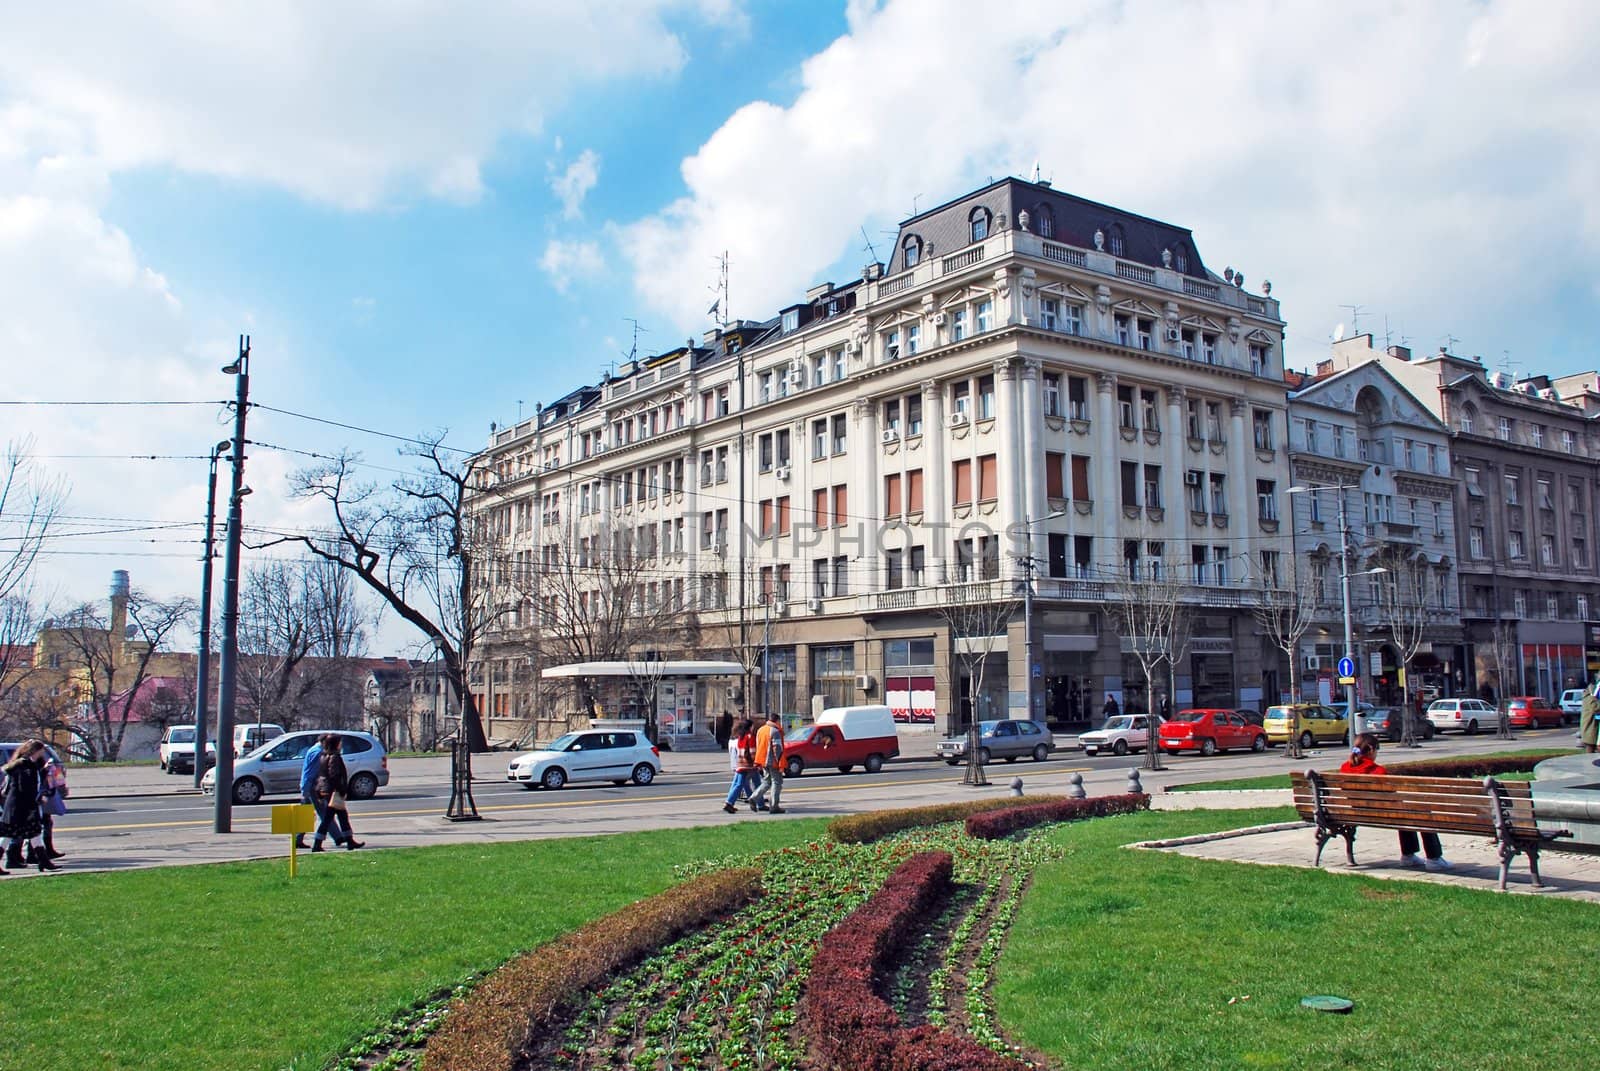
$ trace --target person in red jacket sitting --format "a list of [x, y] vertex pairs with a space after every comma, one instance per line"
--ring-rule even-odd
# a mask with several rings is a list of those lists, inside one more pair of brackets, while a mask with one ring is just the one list
[[[1398, 835], [1402, 864], [1409, 867], [1423, 867], [1434, 871], [1450, 869], [1451, 865], [1442, 855], [1442, 846], [1437, 833], [1425, 832], [1420, 834], [1420, 846], [1426, 854], [1426, 859], [1418, 858], [1419, 832], [1411, 830], [1400, 830]], [[1379, 742], [1376, 736], [1370, 733], [1361, 733], [1356, 736], [1351, 752], [1351, 758], [1341, 765], [1340, 773], [1384, 775], [1388, 772], [1376, 760]]]

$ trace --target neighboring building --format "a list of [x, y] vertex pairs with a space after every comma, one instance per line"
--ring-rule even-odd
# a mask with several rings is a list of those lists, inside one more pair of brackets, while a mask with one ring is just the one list
[[441, 661], [423, 661], [386, 657], [371, 665], [365, 681], [364, 704], [369, 730], [382, 739], [387, 750], [433, 750], [441, 746], [441, 738], [455, 731], [456, 718], [446, 717], [448, 686]]
[[[1507, 372], [1489, 373], [1480, 361], [1444, 352], [1416, 359], [1402, 346], [1376, 354], [1367, 335], [1334, 344], [1329, 371], [1374, 357], [1450, 430], [1456, 490], [1456, 553], [1465, 636], [1454, 687], [1459, 691], [1498, 695], [1533, 694], [1552, 699], [1600, 669], [1600, 567], [1595, 546], [1600, 465], [1600, 387], [1595, 372], [1558, 378], [1540, 377], [1517, 380]], [[1512, 648], [1508, 681], [1498, 681], [1493, 639], [1497, 623]]]
[[[1462, 654], [1455, 512], [1456, 485], [1451, 470], [1449, 433], [1443, 423], [1389, 371], [1375, 353], [1361, 360], [1358, 341], [1343, 347], [1344, 367], [1301, 380], [1301, 388], [1289, 394], [1290, 453], [1296, 564], [1308, 572], [1301, 590], [1313, 596], [1318, 612], [1302, 641], [1298, 659], [1302, 696], [1317, 699], [1324, 681], [1333, 696], [1341, 695], [1334, 669], [1345, 652], [1340, 557], [1342, 507], [1351, 584], [1352, 649], [1359, 697], [1385, 706], [1402, 700], [1398, 673], [1402, 660], [1389, 619], [1392, 612], [1401, 619], [1401, 644], [1419, 644], [1410, 662], [1407, 692], [1452, 696]], [[1403, 574], [1398, 603], [1379, 600], [1377, 591]], [[1392, 568], [1388, 576], [1355, 576], [1377, 566]]]
[[[1263, 576], [1280, 575], [1291, 553], [1290, 532], [1278, 526], [1288, 475], [1281, 319], [1276, 298], [1244, 292], [1242, 275], [1208, 272], [1188, 230], [1008, 178], [904, 221], [890, 262], [843, 286], [821, 284], [769, 322], [738, 321], [692, 345], [623, 366], [615, 378], [576, 390], [514, 427], [496, 431], [480, 462], [492, 482], [471, 504], [498, 548], [482, 578], [506, 624], [479, 647], [472, 678], [492, 737], [534, 717], [539, 665], [552, 663], [537, 582], [514, 592], [516, 577], [545, 578], [569, 546], [596, 570], [618, 538], [652, 561], [638, 605], [676, 607], [685, 630], [659, 630], [645, 645], [672, 654], [689, 636], [704, 655], [753, 644], [769, 679], [742, 699], [751, 710], [778, 703], [803, 711], [851, 702], [888, 702], [902, 717], [954, 727], [971, 708], [984, 717], [1027, 713], [1026, 638], [1019, 608], [992, 654], [978, 695], [955, 657], [948, 608], [1013, 595], [1030, 567], [1037, 578], [1033, 628], [1037, 715], [1063, 728], [1096, 719], [1108, 691], [1130, 709], [1144, 706], [1143, 674], [1105, 609], [1113, 575], [1175, 561], [1190, 578], [1196, 632], [1177, 674], [1176, 705], [1255, 706], [1287, 685], [1250, 612]], [[739, 692], [701, 683], [692, 696], [674, 694], [675, 723], [697, 732]]]

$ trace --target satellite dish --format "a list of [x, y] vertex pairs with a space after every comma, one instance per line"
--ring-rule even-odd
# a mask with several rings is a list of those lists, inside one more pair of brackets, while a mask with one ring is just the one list
[[1335, 343], [1341, 341], [1345, 336], [1345, 325], [1341, 322], [1336, 325], [1332, 335], [1332, 339]]

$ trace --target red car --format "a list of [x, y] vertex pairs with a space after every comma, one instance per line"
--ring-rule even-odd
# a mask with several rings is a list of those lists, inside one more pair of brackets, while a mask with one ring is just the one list
[[1515, 697], [1506, 701], [1510, 724], [1513, 728], [1532, 728], [1559, 727], [1563, 724], [1564, 716], [1559, 708], [1552, 706], [1540, 697]]
[[1159, 739], [1162, 750], [1175, 754], [1181, 751], [1197, 751], [1203, 755], [1211, 755], [1220, 750], [1245, 749], [1259, 752], [1267, 749], [1267, 740], [1263, 727], [1248, 721], [1238, 711], [1221, 709], [1189, 709], [1176, 712], [1159, 729]]

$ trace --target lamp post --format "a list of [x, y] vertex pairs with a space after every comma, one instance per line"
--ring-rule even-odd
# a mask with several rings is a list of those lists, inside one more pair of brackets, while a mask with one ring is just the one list
[[245, 435], [248, 398], [250, 344], [248, 336], [241, 336], [239, 358], [221, 369], [223, 374], [236, 376], [236, 390], [231, 483], [225, 545], [222, 626], [222, 649], [219, 667], [218, 728], [218, 752], [215, 778], [214, 833], [231, 833], [233, 776], [234, 770], [232, 742], [236, 695], [240, 550], [242, 539], [242, 500], [251, 490], [243, 484]]
[[209, 460], [207, 510], [204, 542], [205, 546], [200, 605], [199, 653], [197, 671], [195, 717], [194, 788], [201, 789], [205, 765], [205, 751], [207, 735], [210, 665], [210, 629], [214, 548], [215, 506], [218, 461], [221, 453], [232, 445], [232, 440], [223, 440], [213, 447]]
[[[1344, 658], [1354, 661], [1350, 591], [1350, 580], [1353, 575], [1375, 575], [1387, 572], [1384, 567], [1377, 567], [1353, 573], [1348, 570], [1348, 529], [1345, 492], [1360, 485], [1342, 484], [1332, 485], [1293, 486], [1286, 490], [1286, 494], [1315, 493], [1327, 487], [1337, 490], [1339, 497], [1338, 509], [1341, 569], [1340, 574], [1344, 643]], [[1346, 686], [1347, 722], [1348, 737], [1353, 741], [1355, 734], [1355, 724], [1354, 717], [1356, 709], [1354, 673]]]
[[1026, 572], [1024, 584], [1025, 669], [1025, 688], [1027, 704], [1028, 720], [1037, 721], [1033, 631], [1033, 591], [1036, 560], [1032, 552], [1032, 527], [1036, 524], [1064, 516], [1066, 511], [1058, 510], [1036, 520], [1030, 520], [1025, 516], [1023, 521], [1024, 533], [1027, 544], [1027, 553], [1018, 557]]

